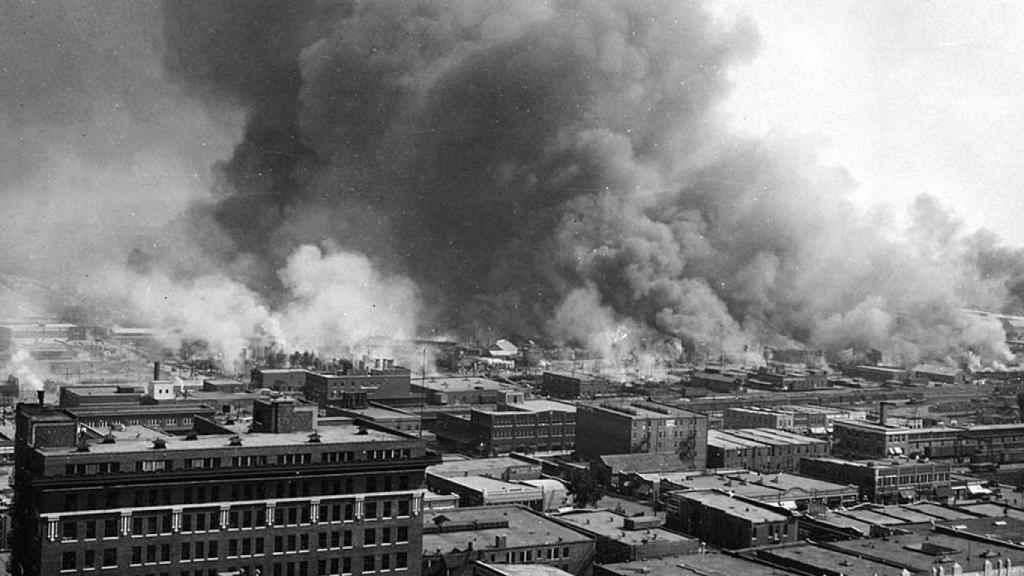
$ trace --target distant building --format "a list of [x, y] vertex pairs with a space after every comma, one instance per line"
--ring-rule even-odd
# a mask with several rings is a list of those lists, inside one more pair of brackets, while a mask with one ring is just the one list
[[545, 394], [553, 398], [566, 399], [591, 399], [609, 395], [614, 392], [615, 388], [611, 381], [599, 376], [580, 373], [554, 372], [544, 372], [542, 376], [541, 388]]
[[247, 391], [246, 385], [240, 381], [232, 379], [203, 379], [203, 391], [211, 392], [232, 393], [239, 393]]
[[962, 385], [965, 381], [965, 372], [961, 369], [952, 367], [926, 364], [921, 364], [913, 368], [910, 373], [911, 380], [926, 383], [937, 383], [951, 385]]
[[691, 461], [681, 459], [680, 455], [672, 452], [662, 453], [642, 453], [600, 455], [591, 463], [591, 467], [601, 481], [603, 485], [625, 493], [631, 493], [634, 487], [627, 484], [625, 480], [629, 476], [637, 474], [681, 472], [694, 469]]
[[695, 469], [701, 469], [705, 467], [708, 434], [707, 417], [701, 414], [649, 402], [637, 401], [606, 401], [580, 404], [577, 413], [577, 453], [583, 460], [592, 460], [601, 455], [645, 452], [650, 453], [664, 452], [677, 454], [682, 461]]
[[800, 435], [782, 430], [766, 428], [753, 428], [749, 429], [721, 430], [707, 431], [707, 454], [706, 467], [711, 468], [743, 468], [759, 472], [797, 471], [800, 459], [807, 456], [826, 456], [829, 452], [829, 443], [823, 439]]
[[851, 483], [858, 486], [863, 497], [873, 502], [888, 503], [900, 501], [908, 501], [928, 497], [948, 497], [950, 493], [950, 463], [931, 461], [924, 462], [904, 459], [872, 460], [857, 461], [823, 457], [802, 459], [799, 473], [826, 481]]
[[519, 356], [519, 349], [513, 344], [507, 340], [501, 338], [488, 348], [488, 356], [495, 358], [501, 358], [514, 361]]
[[717, 393], [731, 393], [746, 385], [746, 377], [743, 373], [727, 372], [723, 373], [718, 371], [706, 370], [695, 372], [691, 377], [691, 386], [702, 387]]
[[112, 404], [140, 404], [145, 391], [137, 387], [129, 385], [120, 385], [118, 386], [65, 386], [60, 388], [60, 406], [64, 408], [73, 408], [85, 405]]
[[859, 500], [859, 488], [854, 484], [827, 481], [802, 475], [785, 473], [762, 474], [739, 470], [698, 475], [666, 474], [657, 479], [659, 486], [655, 497], [664, 502], [664, 495], [678, 491], [718, 491], [786, 510], [806, 510], [816, 504], [832, 508], [856, 504]]
[[848, 366], [841, 369], [842, 373], [846, 376], [852, 378], [859, 378], [878, 383], [885, 383], [890, 382], [898, 384], [905, 384], [909, 377], [909, 372], [903, 368], [888, 366], [859, 365], [855, 366]]
[[589, 576], [592, 572], [595, 553], [595, 542], [593, 538], [556, 522], [540, 513], [518, 506], [496, 506], [439, 511], [423, 515], [423, 576], [455, 576], [467, 573], [467, 567], [478, 561], [490, 564], [540, 564], [552, 566], [577, 576]]
[[672, 492], [667, 495], [667, 526], [716, 546], [728, 549], [739, 549], [798, 541], [797, 518], [776, 508], [772, 509], [716, 491], [701, 492]]

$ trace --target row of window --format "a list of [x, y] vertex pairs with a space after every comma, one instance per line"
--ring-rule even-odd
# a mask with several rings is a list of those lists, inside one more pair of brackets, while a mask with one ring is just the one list
[[[96, 539], [100, 528], [104, 538], [118, 537], [117, 518], [107, 518], [100, 522], [96, 520], [75, 521], [71, 520], [62, 523], [62, 540], [75, 541], [82, 537], [87, 540]], [[407, 498], [395, 501], [389, 500], [363, 502], [364, 520], [409, 517], [411, 504]], [[131, 532], [135, 536], [147, 535], [170, 534], [173, 528], [172, 513], [137, 515], [132, 517]], [[180, 531], [186, 533], [220, 531], [220, 511], [182, 512]], [[227, 518], [227, 529], [265, 528], [267, 518], [265, 506], [229, 511]], [[274, 507], [273, 526], [279, 526], [312, 524], [311, 504]], [[328, 523], [350, 521], [354, 520], [354, 504], [349, 503], [329, 503], [321, 505], [320, 523]]]
[[[406, 459], [412, 458], [412, 449], [387, 449], [356, 451], [347, 451], [319, 453], [316, 463], [326, 464], [361, 461], [372, 461]], [[137, 461], [134, 465], [134, 472], [156, 472], [175, 469], [195, 470], [202, 469], [215, 469], [223, 467], [225, 458], [207, 457], [205, 458], [191, 458], [180, 461], [169, 459], [160, 459]], [[313, 453], [289, 453], [277, 455], [272, 459], [265, 455], [236, 456], [228, 460], [232, 468], [277, 465], [298, 465], [314, 463]], [[102, 462], [70, 464], [65, 465], [65, 474], [77, 476], [99, 474], [117, 473], [123, 471], [120, 462]]]
[[[79, 553], [75, 551], [67, 551], [62, 555], [61, 571], [68, 572], [101, 568], [107, 569], [118, 567], [117, 548], [107, 548], [98, 553], [94, 550], [86, 550], [81, 554], [82, 564], [79, 566]], [[376, 555], [372, 554], [363, 555], [360, 564], [364, 574], [374, 572], [386, 572], [394, 570], [404, 570], [408, 568], [408, 552], [395, 552]], [[171, 564], [170, 545], [165, 544], [158, 546], [132, 547], [130, 566], [143, 566], [151, 564]], [[350, 555], [317, 560], [316, 575], [344, 575], [351, 574], [353, 570], [353, 559]], [[279, 562], [273, 564], [273, 575], [278, 576], [312, 576], [309, 570], [309, 562], [305, 560], [295, 562]], [[210, 541], [206, 547], [200, 542], [188, 547], [188, 556], [184, 555], [187, 544], [183, 544], [182, 560], [193, 559], [217, 559], [217, 541]], [[193, 570], [183, 570], [179, 572], [180, 576], [213, 576], [221, 572], [216, 568]], [[262, 574], [262, 567], [256, 567]], [[171, 572], [161, 572], [162, 576]], [[262, 539], [258, 539], [262, 548]]]
[[[410, 474], [382, 474], [369, 476], [357, 485], [353, 478], [329, 478], [316, 481], [302, 480], [275, 482], [232, 483], [229, 487], [197, 485], [186, 485], [178, 495], [171, 488], [142, 490], [134, 490], [131, 506], [152, 506], [245, 500], [265, 500], [269, 498], [294, 498], [319, 495], [328, 496], [383, 491], [408, 490], [411, 483]], [[67, 511], [78, 510], [81, 503], [85, 509], [96, 509], [103, 495], [106, 509], [130, 505], [119, 496], [128, 493], [111, 490], [102, 495], [91, 492], [81, 499], [78, 492], [65, 493], [63, 509]]]

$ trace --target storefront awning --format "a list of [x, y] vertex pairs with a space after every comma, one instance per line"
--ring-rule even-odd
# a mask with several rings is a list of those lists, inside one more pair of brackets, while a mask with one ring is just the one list
[[992, 491], [980, 485], [976, 484], [967, 484], [967, 490], [969, 494], [976, 495], [985, 495], [992, 494]]
[[797, 510], [797, 505], [795, 501], [781, 501], [777, 504], [782, 508], [788, 510]]

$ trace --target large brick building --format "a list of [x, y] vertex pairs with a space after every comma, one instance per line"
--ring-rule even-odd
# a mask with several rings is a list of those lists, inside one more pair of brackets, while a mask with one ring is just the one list
[[710, 544], [728, 549], [737, 549], [798, 541], [797, 518], [777, 508], [771, 508], [717, 491], [696, 491], [692, 492], [672, 492], [667, 495], [667, 526], [700, 539]]
[[712, 430], [707, 433], [707, 468], [742, 468], [765, 473], [784, 471], [797, 471], [802, 457], [824, 456], [829, 454], [829, 445], [827, 441], [819, 438], [804, 436], [786, 431], [769, 428], [748, 428], [750, 429]]
[[675, 453], [693, 469], [705, 468], [708, 430], [706, 415], [644, 401], [608, 401], [579, 404], [577, 411], [577, 453], [581, 459], [592, 460], [601, 455], [635, 453]]
[[552, 372], [544, 372], [542, 376], [541, 387], [544, 393], [553, 398], [568, 399], [591, 399], [610, 394], [615, 390], [614, 385], [607, 379], [599, 376], [580, 373]]
[[363, 394], [369, 399], [406, 398], [410, 393], [411, 372], [406, 368], [400, 367], [394, 367], [387, 369], [353, 369], [343, 372], [328, 374], [307, 373], [304, 393], [306, 398], [321, 404], [339, 404], [346, 395]]
[[499, 455], [517, 451], [526, 452], [556, 450], [571, 450], [575, 447], [576, 429], [576, 407], [566, 403], [544, 400], [521, 400], [521, 394], [514, 403], [501, 403], [496, 410], [471, 410], [468, 417], [451, 414], [438, 414], [436, 433], [438, 438], [462, 449], [490, 455]]
[[197, 420], [215, 433], [172, 436], [151, 428], [133, 427], [90, 441], [79, 436], [79, 422], [68, 411], [41, 405], [19, 404], [16, 416], [16, 457], [12, 569], [15, 575], [28, 576], [101, 570], [120, 575], [172, 574], [185, 576], [261, 571], [265, 575], [359, 574], [406, 569], [414, 573], [420, 563], [421, 537], [420, 506], [425, 467], [438, 462], [418, 438], [365, 425], [331, 426], [315, 431], [316, 411], [302, 410], [288, 400], [257, 401], [251, 431], [221, 428], [207, 420]]

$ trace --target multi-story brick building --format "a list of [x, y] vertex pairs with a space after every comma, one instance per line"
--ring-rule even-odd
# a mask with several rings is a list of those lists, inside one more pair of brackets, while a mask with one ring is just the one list
[[47, 406], [20, 404], [17, 409], [13, 574], [27, 576], [98, 571], [121, 575], [169, 574], [190, 576], [261, 571], [264, 575], [349, 574], [402, 570], [415, 573], [420, 563], [421, 537], [420, 507], [425, 467], [438, 461], [416, 437], [364, 425], [331, 426], [315, 431], [315, 411], [300, 410], [288, 400], [257, 401], [251, 431], [221, 429], [220, 433], [172, 436], [150, 428], [132, 427], [93, 441], [79, 437], [79, 422], [67, 411]]
[[566, 403], [544, 400], [518, 400], [513, 403], [501, 403], [496, 410], [471, 410], [468, 417], [452, 414], [438, 413], [436, 432], [438, 438], [464, 449], [491, 455], [507, 454], [514, 451], [532, 452], [539, 450], [571, 450], [575, 447], [576, 429], [576, 407]]
[[264, 388], [284, 393], [301, 394], [305, 388], [308, 370], [300, 368], [280, 368], [276, 369], [266, 368], [258, 368], [251, 371], [251, 388], [256, 389]]
[[695, 470], [705, 468], [708, 430], [706, 415], [644, 401], [607, 401], [579, 404], [577, 412], [577, 453], [581, 459], [591, 460], [601, 455], [647, 452], [652, 453], [675, 453]]

